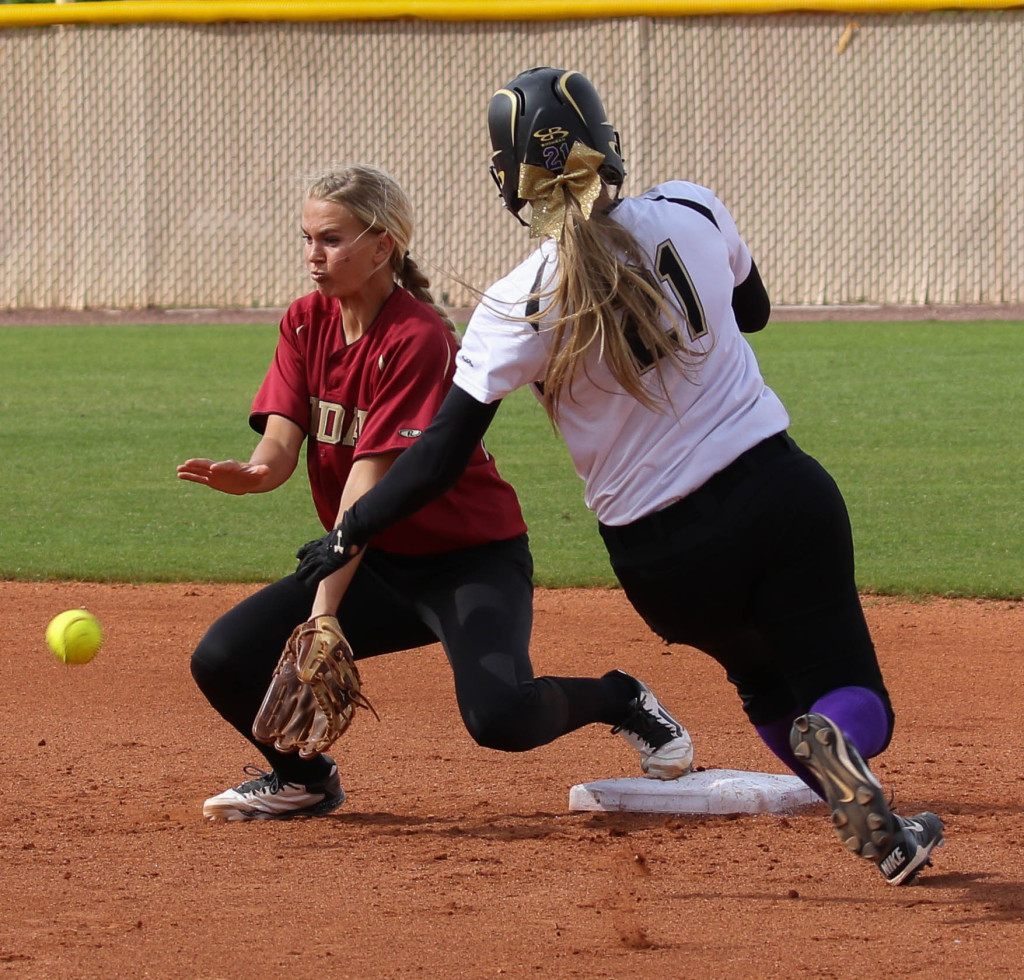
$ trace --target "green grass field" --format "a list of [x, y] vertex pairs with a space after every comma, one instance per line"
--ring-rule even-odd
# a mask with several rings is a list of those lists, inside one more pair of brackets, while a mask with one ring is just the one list
[[[247, 458], [257, 438], [247, 427], [248, 406], [272, 355], [276, 338], [274, 326], [167, 326], [9, 327], [0, 329], [0, 578], [80, 578], [105, 581], [263, 581], [292, 570], [297, 546], [320, 533], [301, 468], [286, 486], [267, 496], [229, 497], [175, 479], [175, 464], [189, 456]], [[794, 437], [829, 468], [848, 498], [858, 549], [858, 581], [867, 592], [1018, 597], [1024, 592], [1022, 470], [1024, 323], [773, 323], [753, 341], [767, 380], [791, 409]], [[540, 585], [613, 585], [593, 516], [582, 505], [582, 485], [541, 409], [527, 392], [519, 392], [502, 407], [487, 439], [503, 474], [518, 488], [530, 527]]]
[[1024, 590], [1024, 486], [1020, 480], [1024, 458], [1024, 401], [1020, 396], [1024, 364], [1024, 324], [1004, 322], [942, 323], [773, 325], [754, 342], [765, 376], [785, 400], [793, 420], [792, 435], [833, 473], [849, 503], [857, 548], [858, 581], [865, 590], [896, 594], [943, 594], [999, 597], [1020, 596]]

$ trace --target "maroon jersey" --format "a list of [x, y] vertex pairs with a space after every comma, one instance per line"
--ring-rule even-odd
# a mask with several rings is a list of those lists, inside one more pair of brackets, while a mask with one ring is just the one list
[[[451, 386], [457, 347], [449, 329], [432, 308], [397, 286], [366, 333], [351, 345], [345, 342], [338, 302], [314, 292], [292, 303], [281, 322], [275, 357], [253, 402], [249, 425], [262, 434], [269, 414], [283, 415], [308, 433], [307, 464], [312, 494], [320, 519], [326, 529], [334, 527], [344, 485], [354, 459], [408, 448], [427, 427]], [[498, 475], [494, 460], [478, 445], [463, 476], [449, 492], [374, 538], [371, 545], [398, 554], [430, 554], [511, 538], [527, 530], [514, 489]]]

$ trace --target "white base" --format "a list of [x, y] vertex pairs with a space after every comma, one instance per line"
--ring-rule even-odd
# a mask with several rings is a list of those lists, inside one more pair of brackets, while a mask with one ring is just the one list
[[569, 806], [570, 811], [625, 811], [680, 814], [713, 814], [786, 812], [821, 801], [805, 783], [796, 776], [732, 770], [718, 769], [690, 773], [674, 780], [665, 781], [647, 778], [630, 778], [612, 779], [576, 785], [570, 789]]

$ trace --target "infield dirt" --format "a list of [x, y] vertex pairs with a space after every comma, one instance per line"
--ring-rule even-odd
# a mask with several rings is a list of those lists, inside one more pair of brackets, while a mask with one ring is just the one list
[[[0, 785], [0, 975], [24, 978], [428, 978], [713, 978], [1020, 977], [1024, 930], [1024, 777], [1020, 759], [1024, 694], [1024, 603], [937, 600], [917, 603], [867, 597], [865, 606], [897, 712], [896, 737], [874, 766], [903, 814], [931, 808], [947, 820], [947, 843], [914, 887], [887, 886], [873, 865], [842, 850], [822, 805], [786, 816], [690, 817], [569, 813], [568, 792], [573, 783], [636, 774], [635, 756], [622, 739], [594, 726], [527, 754], [503, 755], [474, 746], [457, 717], [449, 670], [439, 646], [369, 661], [361, 669], [381, 721], [363, 713], [335, 751], [350, 799], [331, 817], [278, 823], [208, 824], [201, 819], [202, 799], [246, 778], [241, 767], [261, 760], [208, 706], [189, 678], [188, 656], [207, 624], [254, 588], [247, 586], [0, 583], [0, 723], [5, 734], [4, 778]], [[644, 677], [694, 734], [698, 767], [783, 771], [751, 733], [732, 690], [712, 660], [685, 647], [664, 647], [649, 633], [618, 591], [538, 591], [533, 658], [538, 673], [596, 675], [618, 666]], [[106, 644], [91, 665], [60, 664], [44, 647], [45, 625], [56, 612], [85, 605], [104, 623]]]

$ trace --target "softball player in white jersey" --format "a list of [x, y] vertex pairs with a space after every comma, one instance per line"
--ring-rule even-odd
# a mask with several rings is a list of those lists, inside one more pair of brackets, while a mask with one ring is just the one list
[[631, 603], [659, 637], [703, 650], [722, 664], [758, 734], [775, 754], [828, 801], [837, 832], [847, 848], [876, 863], [887, 881], [899, 885], [913, 880], [943, 840], [943, 821], [928, 811], [911, 819], [895, 814], [865, 761], [883, 751], [891, 737], [894, 716], [855, 586], [852, 537], [844, 500], [831, 477], [787, 435], [787, 410], [765, 383], [744, 333], [760, 330], [769, 318], [770, 304], [757, 268], [726, 207], [706, 188], [682, 181], [666, 182], [637, 197], [618, 197], [625, 175], [618, 138], [591, 83], [577, 72], [541, 67], [520, 74], [492, 97], [488, 120], [493, 148], [492, 169], [506, 208], [516, 216], [531, 203], [531, 235], [545, 240], [527, 260], [486, 291], [470, 322], [458, 358], [453, 388], [427, 431], [315, 547], [305, 547], [297, 575], [321, 579], [359, 552], [372, 535], [423, 505], [457, 478], [507, 393], [530, 384], [566, 441], [615, 571]]

